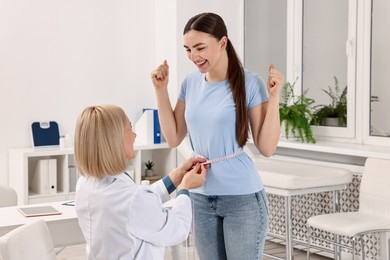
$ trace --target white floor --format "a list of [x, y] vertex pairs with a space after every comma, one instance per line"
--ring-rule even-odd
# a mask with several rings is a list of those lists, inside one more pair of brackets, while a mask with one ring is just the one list
[[[86, 258], [84, 249], [85, 245], [77, 245], [64, 248], [57, 248], [57, 260], [85, 260]], [[179, 255], [175, 257], [172, 256], [173, 250], [169, 249], [166, 249], [165, 260], [179, 259], [180, 260], [199, 260], [194, 249], [192, 245], [187, 246], [183, 243], [178, 246], [179, 250], [177, 250]], [[271, 242], [266, 242], [265, 252], [283, 258], [285, 257], [285, 253], [284, 246]], [[306, 260], [306, 252], [297, 250], [294, 250], [294, 260]], [[316, 255], [312, 255], [311, 260], [328, 260], [331, 258], [328, 258]], [[275, 258], [264, 256], [263, 260], [270, 260]]]

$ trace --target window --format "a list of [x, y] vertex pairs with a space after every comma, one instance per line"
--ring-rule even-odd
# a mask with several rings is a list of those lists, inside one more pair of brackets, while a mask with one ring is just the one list
[[[287, 18], [285, 14], [287, 13], [287, 6], [285, 0], [264, 0], [260, 1], [256, 0], [246, 0], [244, 8], [245, 15], [244, 18], [245, 33], [244, 46], [244, 57], [245, 67], [251, 71], [257, 73], [262, 76], [265, 81], [267, 80], [269, 66], [272, 62], [277, 69], [286, 75], [287, 30]], [[275, 17], [277, 17], [277, 23], [275, 23]]]
[[[323, 90], [335, 86], [335, 76], [341, 90], [347, 85], [347, 124], [343, 126], [313, 126], [314, 133], [318, 140], [324, 140], [373, 144], [390, 144], [390, 138], [383, 138], [390, 135], [390, 119], [384, 118], [387, 103], [381, 101], [390, 99], [390, 88], [386, 87], [386, 73], [390, 65], [390, 32], [386, 27], [389, 22], [390, 18], [385, 11], [390, 9], [390, 2], [386, 0], [367, 1], [347, 0], [316, 0], [276, 1], [268, 0], [264, 1], [246, 0], [245, 5], [245, 46], [244, 55], [245, 66], [254, 71], [258, 70], [263, 75], [269, 63], [281, 63], [280, 67], [285, 68], [286, 81], [292, 82], [296, 81], [296, 94], [308, 89], [307, 95], [316, 100], [316, 105], [325, 104], [331, 100]], [[283, 45], [278, 42], [283, 40], [286, 44], [284, 52]], [[269, 17], [278, 17], [278, 19], [269, 19]]]
[[385, 117], [390, 108], [390, 103], [387, 101], [390, 100], [390, 89], [387, 82], [389, 80], [390, 56], [390, 32], [386, 25], [390, 23], [390, 18], [387, 11], [390, 10], [390, 2], [387, 0], [376, 0], [371, 2], [372, 15], [371, 20], [371, 37], [370, 41], [371, 45], [370, 88], [370, 130], [369, 132], [371, 136], [381, 136], [390, 137], [390, 119]]

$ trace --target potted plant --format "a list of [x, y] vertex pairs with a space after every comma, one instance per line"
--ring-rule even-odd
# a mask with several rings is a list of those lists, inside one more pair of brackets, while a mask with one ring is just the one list
[[145, 176], [148, 177], [152, 177], [154, 175], [154, 171], [153, 166], [154, 168], [154, 162], [150, 160], [149, 159], [146, 163], [145, 161], [145, 168], [146, 166], [145, 172]]
[[297, 137], [303, 142], [311, 143], [315, 143], [316, 141], [313, 135], [310, 123], [312, 119], [312, 110], [311, 105], [315, 102], [314, 99], [308, 98], [306, 95], [308, 90], [304, 91], [301, 95], [297, 96], [294, 93], [294, 87], [296, 80], [293, 84], [286, 82], [283, 87], [282, 92], [281, 102], [279, 106], [280, 118], [281, 125], [287, 139], [288, 139], [290, 135]]
[[315, 111], [313, 117], [312, 124], [315, 125], [334, 126], [338, 126], [345, 127], [347, 124], [347, 85], [341, 90], [338, 83], [336, 76], [334, 76], [335, 85], [334, 88], [328, 86], [328, 90], [322, 89], [331, 99], [331, 104], [325, 105], [321, 104], [314, 107]]

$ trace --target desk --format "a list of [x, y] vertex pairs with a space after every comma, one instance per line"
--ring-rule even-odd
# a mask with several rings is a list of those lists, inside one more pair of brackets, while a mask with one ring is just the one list
[[44, 220], [47, 224], [53, 241], [54, 247], [61, 247], [79, 244], [84, 244], [85, 240], [78, 223], [76, 212], [74, 206], [68, 206], [60, 205], [64, 202], [50, 202], [52, 203], [47, 203], [28, 205], [28, 207], [48, 205], [52, 206], [63, 213], [59, 215], [29, 217], [25, 217], [18, 211], [17, 206], [0, 208], [0, 237], [17, 227], [35, 220], [40, 219]]
[[[74, 206], [66, 206], [61, 204], [64, 202], [53, 202], [47, 203], [29, 205], [25, 205], [22, 207], [29, 207], [49, 205], [62, 212], [60, 215], [42, 216], [32, 217], [26, 217], [22, 215], [17, 208], [20, 206], [4, 207], [0, 208], [0, 237], [21, 225], [40, 219], [44, 220], [47, 224], [53, 241], [54, 247], [62, 247], [79, 244], [85, 244], [85, 240], [79, 226], [75, 208]], [[178, 249], [178, 245], [172, 247], [172, 259], [179, 259]], [[171, 208], [174, 204], [174, 198], [164, 203], [165, 207]]]
[[[275, 159], [252, 158], [263, 182], [266, 193], [283, 196], [285, 201], [285, 219], [286, 233], [285, 237], [286, 243], [286, 260], [293, 260], [292, 222], [292, 213], [291, 200], [292, 196], [324, 192], [333, 192], [333, 204], [335, 213], [339, 210], [339, 191], [345, 189], [348, 183], [352, 181], [352, 174], [348, 169], [304, 163], [287, 161]], [[273, 258], [280, 259], [278, 258], [273, 256]]]

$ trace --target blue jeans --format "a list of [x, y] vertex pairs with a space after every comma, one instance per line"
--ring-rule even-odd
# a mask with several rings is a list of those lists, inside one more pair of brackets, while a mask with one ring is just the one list
[[264, 190], [253, 194], [241, 195], [207, 196], [199, 194], [193, 193], [191, 195], [194, 207], [194, 223], [195, 245], [200, 260], [261, 260], [263, 252], [265, 240], [269, 222], [268, 201]]

